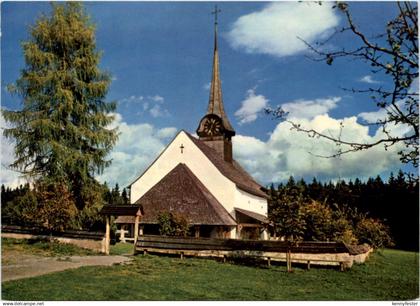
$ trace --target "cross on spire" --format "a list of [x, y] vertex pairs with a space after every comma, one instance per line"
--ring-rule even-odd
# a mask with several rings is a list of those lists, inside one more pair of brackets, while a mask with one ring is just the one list
[[216, 25], [218, 24], [217, 20], [218, 14], [219, 12], [220, 14], [221, 10], [220, 8], [219, 10], [216, 3], [214, 11], [210, 12], [214, 15], [215, 15], [215, 20], [214, 24]]
[[212, 114], [217, 116], [222, 119], [222, 124], [225, 132], [231, 136], [235, 135], [235, 132], [230, 123], [225, 113], [223, 104], [221, 84], [219, 69], [219, 61], [218, 50], [217, 37], [218, 13], [222, 12], [215, 4], [215, 9], [211, 13], [215, 15], [214, 32], [214, 46], [213, 63], [212, 78], [210, 88], [209, 104], [208, 105], [207, 115]]

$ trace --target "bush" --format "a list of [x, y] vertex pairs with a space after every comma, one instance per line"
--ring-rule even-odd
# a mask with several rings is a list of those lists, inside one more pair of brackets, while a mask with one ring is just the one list
[[339, 217], [341, 218], [333, 218], [332, 223], [332, 239], [333, 241], [342, 242], [346, 244], [357, 244], [358, 240], [354, 232], [354, 230], [349, 220], [344, 217]]
[[83, 186], [80, 195], [82, 197], [81, 201], [86, 204], [82, 207], [84, 208], [79, 208], [76, 214], [71, 223], [71, 227], [75, 229], [82, 230], [90, 230], [94, 231], [103, 230], [105, 227], [104, 218], [99, 213], [103, 206], [105, 195], [108, 189], [100, 185], [95, 182], [92, 182], [86, 186]]
[[305, 222], [301, 207], [305, 203], [305, 199], [299, 195], [298, 191], [294, 190], [290, 193], [292, 194], [286, 193], [279, 194], [278, 198], [272, 198], [269, 202], [269, 213], [268, 217], [274, 226], [274, 230], [278, 236], [283, 237], [287, 240], [292, 241], [297, 241], [302, 240], [305, 230]]
[[106, 187], [93, 182], [87, 186], [83, 185], [80, 193], [83, 197], [83, 201], [86, 205], [82, 208], [77, 208], [75, 199], [72, 192], [64, 181], [53, 181], [47, 178], [43, 178], [34, 183], [31, 189], [29, 185], [9, 192], [9, 197], [6, 199], [4, 187], [2, 190], [2, 199], [6, 201], [1, 202], [2, 223], [5, 224], [25, 226], [36, 226], [59, 231], [67, 229], [100, 231], [104, 229], [104, 223], [103, 216], [99, 215], [99, 212], [103, 206], [104, 199], [103, 196], [108, 189]]
[[341, 208], [334, 204], [333, 208], [332, 225], [331, 224], [332, 230], [332, 239], [338, 242], [342, 242], [346, 244], [357, 244], [358, 240], [355, 234], [354, 225], [353, 227], [354, 220], [353, 215], [354, 217], [353, 211], [348, 209], [346, 206]]
[[73, 198], [65, 183], [57, 182], [51, 183], [41, 182], [37, 184], [35, 189], [39, 205], [39, 211], [33, 215], [36, 218], [41, 222], [42, 226], [50, 230], [62, 231], [63, 230], [69, 228], [69, 225], [76, 215], [77, 211]]
[[19, 196], [8, 203], [3, 211], [4, 215], [3, 220], [11, 224], [26, 226], [36, 226], [45, 228], [51, 230], [60, 231], [71, 228], [71, 223], [76, 215], [77, 210], [72, 197], [65, 183], [55, 182], [38, 181], [32, 190], [27, 190], [25, 194]]
[[333, 222], [332, 211], [330, 207], [321, 203], [316, 201], [312, 201], [311, 203], [305, 204], [300, 208], [303, 218], [305, 226], [305, 231], [303, 235], [304, 240], [315, 241], [326, 241], [332, 238], [333, 235], [332, 230], [333, 230], [332, 226]]
[[160, 235], [173, 236], [187, 236], [190, 231], [190, 227], [187, 220], [181, 215], [165, 212], [163, 212], [158, 215], [158, 219], [159, 231]]
[[38, 200], [35, 191], [29, 190], [24, 194], [19, 196], [7, 203], [2, 203], [2, 223], [14, 225], [29, 226], [40, 226], [41, 224], [39, 219], [35, 216], [38, 214], [39, 208]]
[[364, 218], [357, 223], [355, 231], [360, 243], [366, 243], [374, 247], [379, 248], [389, 246], [393, 246], [393, 242], [390, 236], [388, 227], [380, 221], [376, 219], [370, 218]]

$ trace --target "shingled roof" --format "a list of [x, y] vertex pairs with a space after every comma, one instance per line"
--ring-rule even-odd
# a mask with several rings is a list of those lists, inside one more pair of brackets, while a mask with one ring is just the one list
[[[99, 214], [103, 215], [120, 216], [136, 216], [137, 214], [141, 215], [142, 213], [142, 207], [137, 205], [104, 205]], [[134, 221], [135, 217], [133, 217]]]
[[219, 225], [236, 225], [235, 220], [184, 163], [180, 163], [140, 198], [134, 203], [142, 206], [144, 214], [141, 219], [140, 223], [149, 224], [156, 224], [158, 217], [161, 212], [170, 212], [177, 213], [185, 217], [190, 224]]
[[232, 159], [232, 163], [226, 162], [218, 152], [214, 149], [208, 146], [202, 141], [185, 132], [189, 137], [206, 156], [221, 173], [235, 183], [236, 186], [240, 189], [247, 192], [261, 197], [268, 198], [268, 195], [263, 191], [263, 187], [259, 184], [241, 167], [239, 163]]
[[268, 224], [269, 222], [268, 218], [265, 216], [261, 214], [251, 211], [234, 207], [235, 211], [240, 213], [246, 216], [256, 220], [263, 223]]

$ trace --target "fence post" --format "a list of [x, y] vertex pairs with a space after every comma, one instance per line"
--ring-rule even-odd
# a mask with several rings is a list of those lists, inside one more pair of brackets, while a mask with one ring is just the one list
[[109, 255], [110, 249], [110, 216], [107, 215], [106, 218], [106, 226], [105, 243], [105, 254], [108, 255]]
[[271, 267], [271, 258], [269, 257], [267, 257], [267, 263], [268, 267]]
[[292, 272], [291, 254], [291, 246], [289, 241], [288, 240], [287, 247], [286, 259], [287, 265], [287, 270], [288, 272]]
[[138, 215], [137, 214], [135, 218], [134, 231], [134, 254], [136, 251], [137, 243], [139, 231], [139, 222], [140, 216]]

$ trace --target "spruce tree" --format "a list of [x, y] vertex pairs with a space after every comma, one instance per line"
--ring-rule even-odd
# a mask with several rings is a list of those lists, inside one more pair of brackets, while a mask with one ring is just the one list
[[129, 204], [129, 200], [128, 195], [126, 188], [124, 188], [121, 194], [121, 196], [123, 200], [123, 204], [125, 205]]
[[106, 158], [118, 138], [116, 129], [110, 129], [109, 125], [113, 120], [112, 112], [116, 109], [115, 103], [105, 101], [111, 79], [110, 75], [99, 68], [100, 52], [96, 50], [95, 28], [80, 3], [69, 2], [64, 4], [52, 4], [52, 14], [41, 16], [29, 30], [31, 35], [28, 40], [22, 43], [25, 65], [18, 80], [13, 84], [8, 86], [9, 91], [21, 98], [22, 106], [20, 110], [1, 110], [10, 127], [4, 130], [4, 136], [15, 141], [15, 160], [10, 166], [38, 184], [48, 184], [66, 187], [79, 212], [74, 221], [76, 227], [83, 227], [82, 223], [90, 218], [94, 218], [102, 203], [102, 197], [99, 183], [95, 180], [94, 175], [103, 171], [111, 162]]
[[80, 211], [93, 199], [98, 199], [91, 192], [100, 185], [94, 179], [95, 173], [99, 173], [111, 163], [107, 156], [117, 139], [117, 130], [107, 128], [113, 120], [112, 113], [115, 109], [116, 105], [105, 100], [110, 82], [110, 75], [99, 69], [100, 52], [96, 51], [95, 29], [80, 3], [70, 2], [62, 5], [52, 4], [52, 12], [50, 16], [43, 15], [30, 30], [30, 38], [22, 44], [25, 61], [25, 67], [16, 83], [9, 86], [9, 91], [22, 98], [22, 108], [18, 110], [2, 110], [4, 117], [11, 127], [4, 130], [4, 136], [15, 141], [15, 160], [10, 166], [36, 181], [38, 180], [65, 183], [72, 194], [77, 207]]

